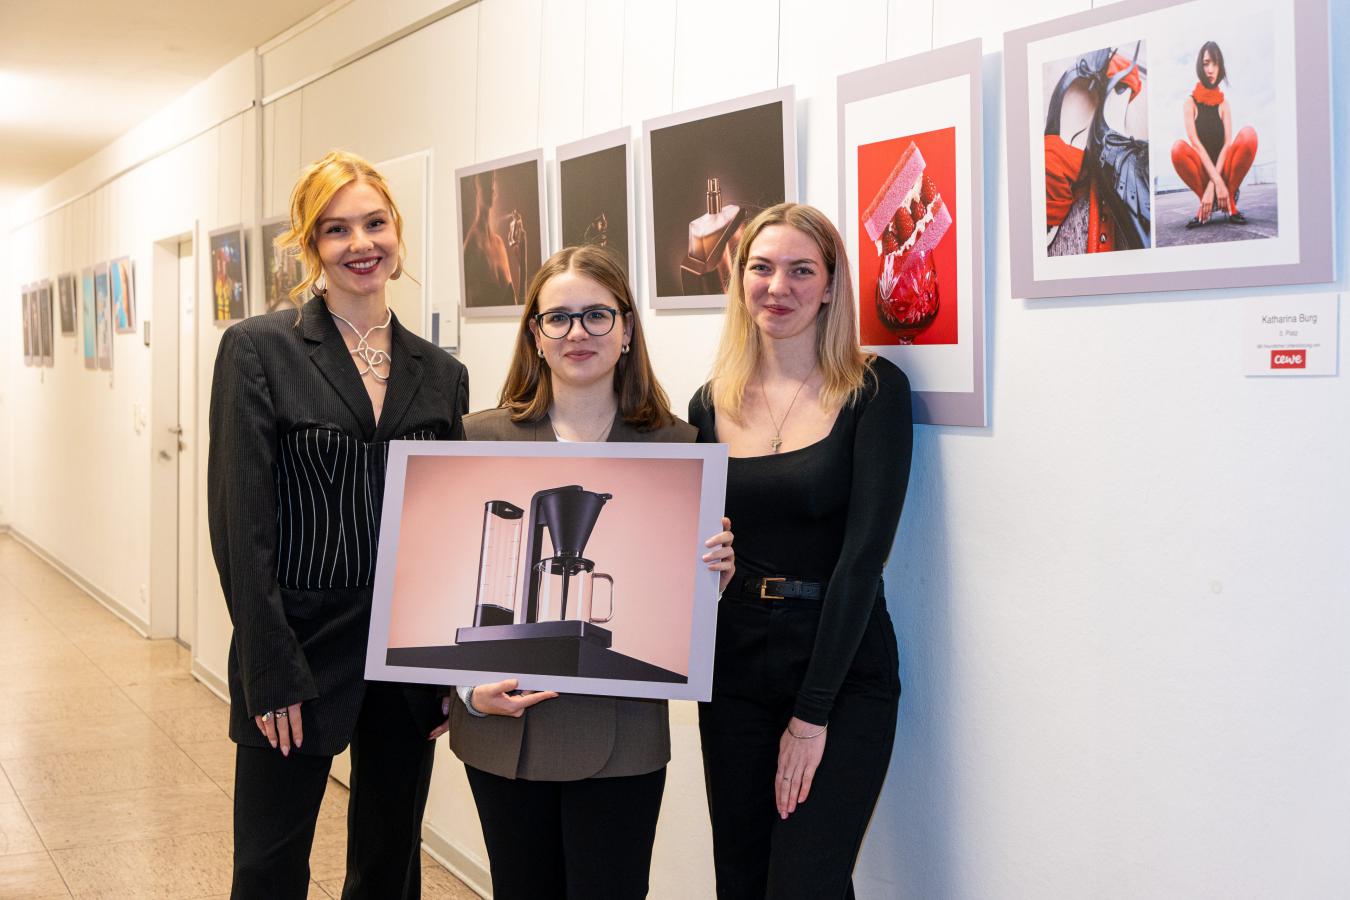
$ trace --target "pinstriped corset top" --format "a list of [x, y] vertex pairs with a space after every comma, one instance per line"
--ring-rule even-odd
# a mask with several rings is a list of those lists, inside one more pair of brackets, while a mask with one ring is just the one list
[[[303, 590], [368, 587], [373, 582], [389, 442], [366, 442], [334, 428], [312, 426], [291, 431], [281, 438], [275, 474], [278, 507], [277, 582], [282, 589]], [[434, 431], [420, 430], [400, 436], [400, 440], [436, 440]]]

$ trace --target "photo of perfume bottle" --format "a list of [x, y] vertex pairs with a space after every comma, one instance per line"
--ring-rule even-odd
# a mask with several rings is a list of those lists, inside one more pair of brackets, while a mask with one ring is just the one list
[[627, 271], [630, 252], [629, 142], [632, 136], [627, 128], [558, 148], [559, 217], [561, 228], [562, 246], [592, 246], [602, 248], [613, 254]]
[[710, 176], [706, 181], [705, 213], [689, 222], [687, 253], [681, 267], [681, 281], [685, 294], [715, 294], [725, 292], [731, 275], [733, 258], [745, 220], [744, 210], [737, 204], [723, 203], [719, 178]]

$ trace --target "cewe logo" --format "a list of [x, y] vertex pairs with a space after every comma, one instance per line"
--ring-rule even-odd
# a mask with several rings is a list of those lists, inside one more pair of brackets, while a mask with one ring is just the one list
[[1305, 369], [1307, 364], [1307, 350], [1272, 350], [1270, 368], [1275, 369]]

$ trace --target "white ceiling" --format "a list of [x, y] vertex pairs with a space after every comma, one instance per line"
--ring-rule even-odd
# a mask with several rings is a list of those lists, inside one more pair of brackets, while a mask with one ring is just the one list
[[0, 209], [84, 159], [240, 54], [260, 45], [323, 7], [341, 5], [328, 0], [69, 0], [0, 0]]

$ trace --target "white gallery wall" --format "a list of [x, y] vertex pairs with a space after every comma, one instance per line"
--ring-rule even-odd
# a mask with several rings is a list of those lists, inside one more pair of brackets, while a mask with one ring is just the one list
[[[1350, 577], [1342, 561], [1350, 539], [1350, 480], [1340, 474], [1350, 443], [1350, 390], [1345, 379], [1247, 379], [1241, 374], [1239, 304], [1280, 290], [1135, 295], [1032, 302], [1009, 297], [1000, 41], [1005, 30], [1088, 8], [1090, 1], [863, 0], [831, 5], [800, 0], [486, 0], [449, 6], [429, 0], [354, 0], [307, 29], [261, 49], [259, 86], [241, 60], [189, 107], [213, 110], [172, 150], [136, 167], [157, 145], [143, 134], [43, 190], [9, 240], [3, 305], [16, 309], [20, 284], [129, 252], [137, 259], [138, 317], [148, 319], [152, 243], [195, 227], [199, 294], [205, 297], [204, 234], [243, 221], [283, 212], [298, 167], [338, 145], [379, 161], [428, 154], [426, 302], [471, 372], [473, 408], [492, 406], [507, 365], [513, 321], [458, 321], [453, 170], [464, 165], [584, 137], [669, 112], [788, 84], [796, 85], [801, 197], [833, 214], [838, 210], [834, 80], [838, 74], [973, 37], [985, 39], [989, 428], [918, 427], [910, 492], [886, 576], [905, 686], [892, 769], [856, 873], [860, 898], [1336, 897], [1350, 880], [1350, 769]], [[0, 394], [0, 518], [134, 617], [148, 615], [139, 587], [149, 583], [148, 438], [135, 432], [133, 411], [150, 403], [150, 354], [138, 334], [117, 336], [114, 373], [86, 372], [67, 338], [58, 338], [55, 369], [24, 368], [14, 311], [0, 325], [5, 375]], [[672, 704], [675, 746], [653, 869], [653, 898], [711, 897], [710, 851], [693, 704]], [[643, 312], [656, 368], [679, 411], [705, 376], [722, 318], [719, 312]], [[442, 751], [427, 815], [428, 842], [470, 880], [484, 885], [482, 840], [459, 763]], [[196, 661], [204, 679], [219, 685], [229, 633], [198, 507]], [[195, 416], [188, 451], [204, 476], [204, 414], [218, 330], [197, 306]], [[1350, 97], [1350, 7], [1332, 0], [1333, 95]], [[1335, 174], [1340, 282], [1315, 289], [1345, 291], [1348, 167], [1341, 154]], [[1336, 146], [1350, 146], [1345, 103], [1332, 103]], [[361, 57], [379, 34], [398, 38]]]

